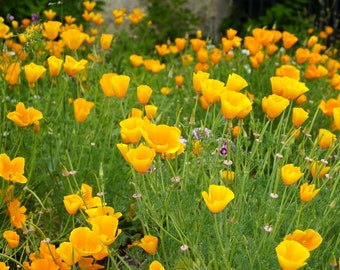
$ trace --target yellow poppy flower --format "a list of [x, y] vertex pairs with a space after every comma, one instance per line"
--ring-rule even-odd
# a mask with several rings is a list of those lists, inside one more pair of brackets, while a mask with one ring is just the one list
[[139, 85], [137, 88], [137, 98], [139, 102], [142, 106], [144, 106], [148, 103], [152, 93], [153, 92], [150, 86], [146, 85]]
[[304, 110], [303, 108], [299, 108], [295, 107], [296, 108], [293, 108], [292, 118], [293, 126], [296, 128], [300, 127], [308, 118], [309, 117], [309, 113]]
[[94, 254], [98, 253], [103, 249], [103, 245], [98, 236], [98, 235], [91, 230], [87, 227], [80, 227], [73, 229], [70, 235], [69, 239], [72, 245], [81, 257], [82, 256], [90, 256]]
[[275, 248], [277, 256], [280, 265], [283, 270], [289, 270], [301, 268], [307, 264], [305, 261], [310, 257], [310, 253], [307, 248], [298, 242], [293, 240], [284, 240]]
[[289, 104], [289, 100], [281, 96], [274, 94], [267, 96], [262, 99], [262, 109], [266, 114], [268, 118], [272, 120], [279, 116], [288, 106]]
[[36, 81], [45, 75], [46, 69], [44, 66], [38, 65], [33, 62], [32, 62], [29, 64], [24, 66], [24, 71], [26, 79], [29, 85], [29, 87], [33, 88], [35, 84]]
[[82, 59], [79, 61], [76, 60], [76, 59], [69, 55], [66, 55], [64, 65], [63, 63], [64, 69], [64, 70], [69, 76], [73, 76], [81, 72], [85, 69], [85, 67], [88, 62], [87, 60], [83, 59]]
[[292, 234], [287, 234], [289, 235], [285, 236], [284, 240], [293, 240], [298, 242], [308, 249], [308, 251], [312, 251], [319, 247], [323, 240], [320, 234], [314, 230], [312, 229], [308, 229], [304, 231], [299, 230], [295, 230]]
[[73, 102], [74, 108], [74, 116], [77, 121], [77, 122], [81, 123], [85, 121], [90, 113], [91, 110], [95, 103], [87, 101], [83, 98], [78, 98]]
[[136, 171], [140, 173], [147, 173], [149, 170], [152, 164], [154, 158], [156, 154], [154, 149], [148, 147], [142, 144], [141, 144], [136, 148], [130, 148], [126, 154], [126, 156], [129, 162]]
[[281, 169], [281, 178], [284, 184], [287, 186], [294, 184], [297, 181], [305, 174], [301, 172], [300, 167], [294, 166], [294, 164], [286, 164], [288, 165], [284, 165]]
[[54, 40], [58, 37], [61, 25], [62, 25], [62, 23], [58, 21], [49, 21], [43, 23], [44, 30], [43, 31], [43, 36], [49, 40]]
[[136, 241], [133, 245], [139, 246], [140, 247], [146, 252], [151, 255], [153, 255], [157, 252], [158, 246], [158, 238], [154, 236], [150, 235], [145, 235], [140, 241]]
[[20, 102], [16, 105], [16, 111], [10, 112], [7, 114], [7, 118], [9, 119], [16, 124], [21, 127], [26, 127], [30, 125], [35, 125], [33, 126], [39, 125], [39, 120], [43, 119], [43, 114], [38, 110], [34, 109], [33, 107], [26, 109], [24, 103]]
[[229, 203], [230, 201], [234, 199], [234, 193], [228, 188], [224, 186], [218, 185], [210, 185], [209, 188], [209, 194], [205, 191], [202, 192], [202, 195], [205, 202], [209, 210], [214, 214], [216, 214], [225, 209], [225, 208]]
[[304, 184], [300, 186], [300, 197], [301, 201], [305, 202], [309, 202], [310, 201], [319, 193], [320, 189], [315, 189], [315, 184], [313, 184], [309, 185], [308, 183], [304, 183]]
[[12, 230], [7, 230], [3, 232], [3, 236], [7, 242], [10, 247], [13, 248], [17, 248], [19, 244], [20, 240], [20, 237], [18, 233]]
[[319, 147], [324, 149], [327, 148], [333, 143], [337, 140], [337, 138], [335, 134], [326, 129], [319, 129], [318, 139], [318, 143]]

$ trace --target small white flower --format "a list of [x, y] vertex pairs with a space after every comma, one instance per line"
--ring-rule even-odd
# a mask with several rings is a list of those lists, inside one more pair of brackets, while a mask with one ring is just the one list
[[189, 249], [188, 245], [185, 244], [181, 246], [180, 248], [181, 252], [182, 250], [183, 252], [188, 250]]
[[142, 197], [142, 194], [136, 193], [131, 196], [136, 199]]
[[231, 160], [226, 160], [222, 163], [227, 166], [231, 166], [233, 163], [233, 161]]
[[313, 159], [307, 156], [305, 158], [306, 161], [311, 162], [313, 161]]
[[179, 183], [181, 179], [179, 176], [175, 176], [177, 177], [173, 177], [169, 180], [171, 180], [171, 182], [175, 183]]
[[274, 193], [270, 193], [270, 197], [273, 199], [276, 199], [280, 196], [278, 194]]
[[328, 161], [324, 159], [319, 160], [323, 163], [323, 164], [328, 165]]
[[281, 159], [282, 157], [283, 159], [283, 155], [279, 153], [276, 153], [276, 157]]
[[50, 238], [45, 238], [47, 239], [43, 239], [42, 242], [45, 243], [49, 243], [50, 242]]
[[272, 232], [272, 227], [268, 225], [265, 225], [264, 228], [265, 232], [269, 232], [268, 233]]

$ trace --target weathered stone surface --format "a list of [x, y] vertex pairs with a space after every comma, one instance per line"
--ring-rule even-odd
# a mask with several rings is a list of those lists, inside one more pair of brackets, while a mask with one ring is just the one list
[[[226, 18], [230, 15], [233, 2], [232, 0], [206, 0], [202, 1], [194, 0], [188, 0], [186, 7], [192, 10], [193, 13], [197, 15], [200, 19], [199, 23], [204, 34], [212, 37], [215, 39], [219, 39], [218, 30], [219, 27], [224, 18]], [[134, 8], [138, 7], [142, 9], [143, 11], [147, 11], [147, 8], [142, 4], [146, 2], [142, 0], [105, 0], [105, 9], [103, 13], [105, 19], [105, 23], [108, 28], [108, 32], [113, 29], [114, 19], [111, 12], [115, 9], [126, 8], [127, 13], [130, 13]]]

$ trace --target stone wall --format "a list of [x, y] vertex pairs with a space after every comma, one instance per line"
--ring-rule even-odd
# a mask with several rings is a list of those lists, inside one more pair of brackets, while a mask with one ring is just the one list
[[[200, 19], [200, 25], [202, 30], [204, 34], [212, 37], [219, 40], [218, 29], [222, 21], [230, 15], [232, 6], [233, 0], [205, 0], [201, 1], [197, 0], [188, 0], [186, 7], [192, 10], [193, 13], [197, 15]], [[146, 0], [104, 0], [105, 3], [106, 1], [104, 13], [105, 22], [108, 27], [109, 32], [112, 26], [113, 28], [114, 20], [111, 12], [115, 9], [126, 8], [127, 13], [131, 12], [134, 8], [138, 7], [142, 9], [143, 11], [147, 11], [147, 8], [143, 4]]]

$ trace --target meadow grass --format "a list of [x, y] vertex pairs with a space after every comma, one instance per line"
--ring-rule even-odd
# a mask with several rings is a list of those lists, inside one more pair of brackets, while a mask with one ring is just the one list
[[[184, 49], [160, 55], [153, 46], [144, 52], [138, 51], [139, 37], [142, 43], [149, 25], [142, 15], [137, 25], [131, 25], [128, 31], [117, 32], [106, 51], [100, 41], [101, 34], [91, 35], [89, 27], [80, 31], [94, 38], [92, 43], [84, 41], [77, 49], [72, 50], [64, 44], [59, 55], [57, 49], [45, 50], [49, 38], [43, 35], [47, 26], [37, 23], [10, 29], [15, 34], [11, 37], [2, 36], [1, 83], [2, 99], [0, 132], [2, 157], [0, 166], [2, 179], [0, 207], [2, 212], [1, 233], [11, 229], [21, 236], [17, 247], [11, 247], [5, 238], [1, 238], [1, 261], [13, 269], [17, 266], [34, 269], [101, 269], [94, 262], [108, 269], [160, 269], [149, 265], [156, 260], [168, 269], [276, 269], [280, 267], [275, 249], [287, 235], [295, 231], [311, 229], [319, 233], [322, 238], [320, 246], [311, 252], [305, 269], [326, 269], [336, 267], [340, 256], [339, 181], [339, 151], [340, 107], [338, 73], [340, 65], [336, 58], [336, 48], [326, 45], [327, 38], [314, 31], [305, 40], [298, 38], [291, 47], [283, 43], [283, 37], [275, 43], [277, 50], [269, 56], [264, 39], [255, 35], [260, 48], [250, 56], [249, 52], [255, 45], [244, 45], [245, 37], [225, 36], [233, 43], [228, 51], [221, 43], [212, 44], [208, 38], [197, 37], [205, 43], [201, 52], [195, 52], [191, 39], [183, 32], [186, 43]], [[205, 107], [201, 100], [204, 95], [193, 89], [193, 74], [204, 68], [210, 78], [227, 84], [230, 74], [238, 74], [248, 85], [238, 90], [251, 101], [251, 111], [244, 117], [225, 118], [220, 100]], [[137, 88], [141, 85], [149, 85], [153, 91], [148, 104], [158, 107], [156, 115], [145, 120], [141, 137], [136, 144], [126, 145], [129, 151], [142, 144], [157, 152], [146, 173], [141, 173], [125, 160], [117, 145], [123, 143], [120, 122], [130, 117], [134, 107], [140, 111], [142, 120], [147, 113], [146, 108], [137, 99]], [[289, 106], [271, 120], [267, 114], [276, 110], [275, 106], [264, 112], [262, 99], [273, 94], [271, 78], [277, 76], [277, 69], [285, 64], [300, 72], [298, 81], [305, 84], [309, 91], [305, 92], [306, 102], [300, 102], [297, 97], [289, 99]], [[98, 244], [95, 235], [109, 237], [106, 233], [96, 231], [86, 210], [99, 207], [98, 201], [120, 213], [118, 227], [121, 231], [111, 244]], [[175, 127], [180, 131], [180, 140], [173, 142], [171, 133], [153, 134], [159, 142], [168, 140], [177, 150], [168, 159], [147, 142], [147, 126], [151, 124]], [[214, 214], [208, 209], [202, 196], [202, 191], [208, 191], [210, 185], [226, 186], [235, 196], [226, 207]], [[54, 54], [64, 62], [67, 54], [77, 60], [87, 59], [85, 67], [74, 75], [69, 75], [63, 66], [57, 76], [52, 76], [46, 60]], [[18, 127], [18, 120], [9, 119], [8, 114], [15, 111], [19, 102], [40, 111], [44, 118]], [[116, 96], [122, 87], [117, 77], [112, 77], [113, 96], [107, 97], [100, 81], [109, 72], [130, 78], [126, 94], [121, 99]], [[165, 69], [149, 71], [143, 63], [138, 67], [133, 66], [129, 56], [133, 54], [160, 61]], [[281, 169], [288, 164], [294, 164], [302, 174], [293, 184], [284, 184]], [[307, 203], [300, 200], [300, 187], [304, 183], [313, 184], [321, 191]], [[83, 122], [75, 117], [74, 104], [79, 97], [94, 103], [88, 114], [82, 111]], [[24, 67], [32, 62], [47, 69], [30, 85]], [[299, 127], [293, 127], [292, 116], [294, 107], [300, 107], [309, 113], [308, 119]], [[65, 196], [76, 194], [82, 199], [72, 215], [63, 202]], [[4, 154], [11, 158], [24, 157], [24, 173], [4, 163]], [[149, 234], [159, 239], [155, 249], [150, 251], [139, 241]], [[10, 83], [9, 63], [17, 63], [21, 70], [16, 83]], [[84, 227], [92, 229], [85, 243], [76, 237], [75, 229]], [[76, 24], [63, 23], [55, 40], [68, 41], [61, 33], [71, 28], [80, 29]], [[297, 48], [306, 48], [310, 53], [306, 62], [298, 63]], [[9, 213], [10, 203], [16, 200], [27, 209], [17, 216], [18, 208]], [[324, 145], [319, 134], [320, 129], [329, 130], [334, 136]], [[19, 183], [13, 174], [23, 174], [28, 180], [24, 183]], [[174, 40], [164, 41], [167, 49], [176, 50]], [[61, 243], [71, 243], [71, 248], [68, 253], [61, 249]], [[214, 52], [222, 57], [215, 63], [210, 57]], [[174, 80], [176, 75], [182, 75], [184, 80], [182, 85]], [[162, 87], [170, 88], [168, 96], [161, 92]], [[21, 45], [18, 37], [21, 32], [26, 36]], [[189, 55], [193, 59], [185, 64], [182, 58]], [[311, 46], [312, 35], [319, 39]], [[84, 188], [83, 183], [92, 188], [92, 193]], [[326, 167], [328, 171], [322, 176], [318, 176]], [[75, 259], [77, 252], [82, 252], [81, 258]], [[295, 269], [282, 264], [281, 269]], [[78, 245], [84, 244], [82, 251], [78, 251]], [[320, 160], [316, 169], [311, 165]], [[90, 264], [81, 263], [90, 258]], [[99, 33], [104, 26], [98, 25]], [[185, 145], [185, 151], [178, 150]]]

